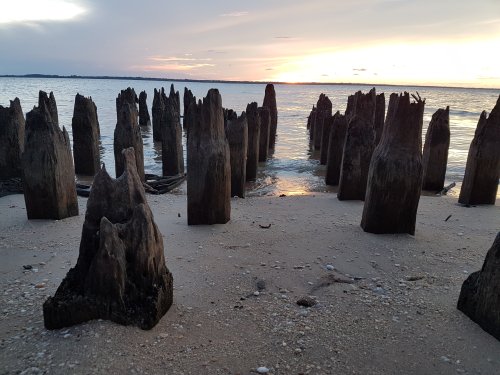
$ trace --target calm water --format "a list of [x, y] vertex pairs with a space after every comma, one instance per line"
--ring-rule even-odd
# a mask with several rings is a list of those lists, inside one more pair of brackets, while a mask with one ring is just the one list
[[[299, 194], [308, 192], [329, 190], [324, 183], [324, 166], [320, 166], [315, 154], [310, 152], [306, 127], [306, 119], [319, 94], [323, 92], [332, 100], [334, 110], [344, 111], [348, 95], [360, 90], [366, 92], [374, 86], [354, 85], [275, 85], [278, 109], [278, 130], [276, 147], [271, 159], [261, 165], [257, 181], [249, 186], [251, 195], [270, 194]], [[97, 107], [101, 133], [102, 158], [110, 174], [114, 175], [113, 134], [116, 123], [115, 99], [120, 91], [130, 86], [138, 93], [145, 89], [148, 95], [148, 106], [150, 114], [154, 88], [165, 87], [167, 92], [171, 82], [159, 81], [23, 78], [0, 78], [0, 105], [6, 106], [16, 96], [20, 98], [23, 111], [28, 113], [37, 103], [39, 90], [53, 91], [57, 102], [60, 127], [65, 126], [71, 137], [71, 121], [76, 93], [92, 97]], [[499, 95], [500, 90], [448, 88], [376, 86], [377, 93], [385, 92], [387, 101], [390, 93], [403, 91], [418, 92], [426, 101], [424, 119], [423, 138], [433, 113], [439, 108], [449, 105], [451, 136], [446, 182], [462, 182], [468, 149], [482, 110], [491, 111]], [[247, 103], [255, 101], [261, 106], [264, 94], [265, 84], [249, 84], [174, 82], [175, 89], [179, 91], [182, 100], [184, 86], [188, 87], [197, 98], [202, 98], [210, 88], [217, 88], [221, 92], [224, 107], [240, 112], [245, 110]], [[153, 142], [151, 129], [143, 129], [145, 168], [147, 173], [161, 174], [161, 145]]]

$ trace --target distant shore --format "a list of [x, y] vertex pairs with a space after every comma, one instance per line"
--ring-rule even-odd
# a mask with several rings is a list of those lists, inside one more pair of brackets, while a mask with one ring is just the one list
[[194, 79], [166, 78], [157, 77], [125, 76], [96, 76], [74, 75], [59, 75], [35, 74], [15, 75], [0, 75], [0, 78], [33, 78], [56, 79], [94, 79], [127, 80], [150, 81], [186, 82], [209, 83], [240, 84], [265, 84], [269, 83], [283, 85], [295, 85], [338, 86], [369, 86], [415, 88], [443, 88], [460, 89], [483, 90], [500, 90], [500, 88], [484, 88], [476, 87], [427, 85], [405, 84], [392, 84], [372, 83], [362, 82], [364, 83], [342, 82], [291, 82], [267, 81], [214, 80]]

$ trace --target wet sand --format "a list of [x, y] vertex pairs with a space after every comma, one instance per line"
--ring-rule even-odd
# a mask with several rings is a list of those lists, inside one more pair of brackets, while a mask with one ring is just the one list
[[[76, 262], [87, 198], [79, 198], [80, 216], [57, 221], [47, 220], [27, 221], [23, 195], [0, 197], [0, 374], [35, 373], [62, 374], [252, 374], [262, 365], [276, 374], [500, 374], [500, 343], [455, 308], [461, 285], [470, 272], [479, 270], [500, 226], [500, 202], [495, 206], [461, 207], [454, 197], [421, 196], [415, 235], [374, 235], [363, 232], [359, 226], [363, 202], [339, 202], [333, 193], [316, 193], [308, 196], [258, 197], [232, 200], [232, 220], [225, 225], [187, 227], [186, 195], [147, 196], [157, 223], [164, 237], [167, 265], [174, 275], [174, 305], [150, 332], [105, 321], [94, 321], [62, 330], [48, 331], [43, 328], [42, 305], [47, 296], [53, 295], [66, 273]], [[295, 302], [308, 294], [319, 302], [311, 308], [300, 307]], [[32, 270], [24, 270], [22, 265], [32, 265]]]

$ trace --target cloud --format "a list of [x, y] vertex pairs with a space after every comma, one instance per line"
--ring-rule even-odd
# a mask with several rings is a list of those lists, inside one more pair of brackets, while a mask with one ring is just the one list
[[249, 14], [249, 12], [245, 11], [238, 11], [234, 12], [221, 14], [218, 16], [223, 17], [240, 17], [245, 16]]
[[18, 0], [14, 1], [9, 1], [7, 5], [3, 6], [0, 15], [0, 25], [19, 24], [32, 25], [37, 22], [58, 21], [66, 21], [74, 19], [88, 12], [88, 9], [74, 1], [62, 0]]

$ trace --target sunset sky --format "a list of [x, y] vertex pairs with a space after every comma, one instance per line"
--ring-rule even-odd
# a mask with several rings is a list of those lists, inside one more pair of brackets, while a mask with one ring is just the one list
[[351, 82], [401, 84], [425, 84], [500, 88], [500, 0], [257, 0], [246, 2], [215, 0], [209, 1], [105, 0], [0, 0], [0, 74], [121, 75], [172, 78], [302, 82]]

